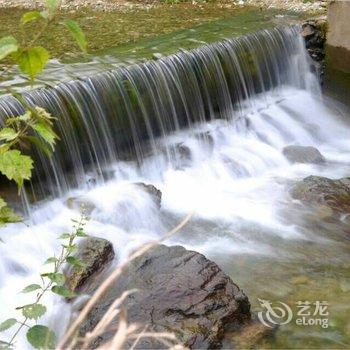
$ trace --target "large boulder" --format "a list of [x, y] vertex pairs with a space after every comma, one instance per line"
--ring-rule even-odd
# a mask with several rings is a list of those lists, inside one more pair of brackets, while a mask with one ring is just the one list
[[112, 243], [105, 239], [94, 237], [86, 237], [79, 244], [77, 253], [75, 257], [85, 264], [82, 266], [77, 266], [69, 265], [65, 271], [65, 276], [66, 280], [65, 284], [68, 289], [74, 292], [83, 291], [87, 284], [91, 284], [91, 279], [109, 265], [115, 255], [113, 248]]
[[[180, 246], [169, 247], [162, 245], [158, 245], [142, 256], [132, 261], [122, 275], [98, 301], [80, 328], [80, 334], [85, 334], [94, 328], [110, 305], [124, 291], [136, 288], [137, 292], [129, 296], [124, 303], [129, 323], [135, 322], [141, 325], [141, 329], [147, 325], [147, 330], [159, 332], [164, 331], [174, 333], [186, 347], [206, 349], [220, 347], [226, 332], [241, 329], [243, 325], [251, 324], [250, 304], [247, 297], [216, 264], [197, 252], [187, 250]], [[137, 346], [141, 349], [165, 348], [163, 344], [151, 339], [143, 339]], [[96, 347], [109, 340], [114, 333], [106, 331], [91, 346]]]
[[321, 164], [325, 162], [325, 158], [323, 156], [315, 147], [307, 146], [290, 145], [283, 148], [283, 154], [290, 162], [295, 163], [306, 163]]
[[293, 186], [290, 192], [292, 197], [306, 203], [316, 206], [326, 206], [337, 212], [343, 212], [350, 213], [350, 178], [343, 178], [338, 180], [334, 180], [323, 177], [315, 176], [309, 176]]

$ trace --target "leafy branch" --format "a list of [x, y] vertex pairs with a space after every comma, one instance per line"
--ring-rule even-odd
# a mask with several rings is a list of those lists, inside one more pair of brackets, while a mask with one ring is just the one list
[[73, 220], [73, 226], [74, 230], [70, 233], [64, 233], [58, 238], [65, 242], [61, 245], [61, 250], [58, 256], [53, 256], [48, 258], [44, 264], [53, 264], [53, 271], [41, 274], [41, 284], [30, 284], [23, 289], [21, 293], [26, 293], [37, 292], [36, 297], [33, 303], [17, 307], [16, 310], [20, 310], [24, 319], [20, 321], [14, 318], [7, 319], [0, 324], [0, 333], [17, 325], [17, 328], [11, 338], [8, 342], [0, 341], [0, 346], [13, 347], [17, 336], [24, 327], [28, 328], [26, 335], [28, 341], [35, 349], [43, 349], [54, 348], [55, 344], [55, 333], [46, 326], [38, 324], [32, 326], [28, 325], [30, 321], [36, 321], [45, 314], [47, 310], [46, 306], [41, 303], [41, 300], [47, 292], [51, 292], [66, 298], [72, 298], [77, 295], [73, 292], [65, 287], [65, 277], [62, 271], [63, 264], [69, 264], [78, 267], [84, 266], [83, 262], [74, 256], [77, 249], [76, 239], [79, 237], [85, 237], [87, 236], [84, 230], [88, 218], [83, 212], [79, 221]]
[[[25, 114], [12, 118], [8, 118], [4, 127], [0, 128], [0, 173], [17, 184], [20, 193], [25, 180], [30, 180], [32, 175], [33, 161], [31, 157], [22, 153], [23, 150], [30, 148], [29, 143], [43, 151], [47, 156], [51, 156], [54, 149], [55, 143], [58, 138], [53, 129], [53, 118], [48, 112], [37, 106], [29, 105], [22, 96], [10, 88], [8, 92], [17, 98], [25, 108]], [[50, 57], [49, 53], [43, 46], [38, 46], [37, 42], [48, 29], [60, 8], [60, 0], [45, 0], [45, 9], [41, 11], [32, 11], [24, 13], [20, 21], [20, 25], [24, 33], [26, 24], [41, 21], [39, 28], [33, 38], [25, 38], [20, 42], [12, 35], [0, 38], [0, 63], [6, 59], [6, 64], [0, 74], [0, 80], [6, 71], [17, 65], [21, 73], [29, 77], [32, 84], [36, 77], [45, 69]], [[68, 20], [61, 24], [66, 26], [82, 51], [87, 52], [87, 42], [84, 33], [75, 21]], [[19, 217], [9, 208], [4, 200], [0, 196], [0, 227], [7, 223], [20, 221]]]

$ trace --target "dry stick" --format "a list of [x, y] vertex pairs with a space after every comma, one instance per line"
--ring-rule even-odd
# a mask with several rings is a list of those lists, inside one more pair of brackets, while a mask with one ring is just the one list
[[143, 333], [144, 335], [148, 327], [148, 325], [146, 325], [141, 332], [141, 333], [138, 334], [134, 342], [130, 348], [129, 350], [134, 350], [136, 346], [142, 337]]
[[118, 329], [113, 338], [111, 342], [111, 344], [110, 348], [113, 349], [121, 349], [122, 346], [125, 342], [129, 334], [128, 335], [128, 330], [129, 328], [127, 322], [126, 310], [122, 310], [120, 314], [118, 325]]
[[84, 340], [84, 342], [81, 347], [84, 349], [88, 347], [89, 343], [94, 339], [98, 337], [101, 333], [103, 333], [106, 328], [120, 312], [120, 310], [116, 309], [119, 305], [121, 305], [126, 298], [128, 296], [136, 291], [136, 289], [132, 290], [131, 290], [123, 292], [122, 296], [116, 299], [109, 308], [102, 318], [95, 327], [92, 331], [85, 335]]
[[71, 349], [71, 344], [68, 345], [67, 343], [71, 337], [73, 337], [79, 326], [91, 310], [99, 298], [105, 293], [107, 289], [121, 274], [127, 265], [132, 261], [138, 257], [142, 255], [151, 249], [151, 248], [170, 237], [180, 230], [187, 224], [194, 214], [195, 213], [191, 213], [176, 227], [167, 233], [164, 237], [157, 241], [146, 244], [137, 251], [130, 256], [124, 263], [114, 270], [114, 271], [100, 286], [96, 291], [80, 313], [76, 319], [67, 331], [65, 335], [58, 345], [57, 350], [67, 350]]

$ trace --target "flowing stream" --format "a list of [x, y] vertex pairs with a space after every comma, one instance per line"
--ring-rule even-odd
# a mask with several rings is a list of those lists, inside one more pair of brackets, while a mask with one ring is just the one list
[[[286, 302], [292, 306], [298, 301], [329, 301], [330, 324], [327, 329], [315, 326], [284, 325], [266, 346], [280, 348], [348, 348], [350, 338], [349, 307], [349, 218], [332, 224], [322, 221], [321, 214], [310, 210], [290, 198], [287, 190], [293, 182], [309, 175], [320, 175], [332, 178], [350, 176], [350, 126], [342, 106], [322, 95], [297, 26], [262, 31], [244, 37], [227, 40], [138, 65], [59, 85], [55, 88], [28, 92], [26, 96], [27, 101], [44, 107], [57, 117], [57, 127], [61, 140], [53, 158], [49, 159], [39, 152], [33, 154], [38, 165], [33, 188], [28, 188], [22, 198], [27, 217], [26, 222], [1, 228], [0, 234], [5, 243], [0, 245], [0, 289], [1, 317], [5, 319], [14, 315], [14, 307], [30, 302], [29, 296], [18, 292], [28, 284], [38, 282], [38, 277], [47, 267], [41, 264], [59, 248], [58, 234], [69, 230], [72, 218], [80, 217], [77, 202], [86, 202], [91, 209], [91, 219], [86, 230], [91, 235], [105, 238], [113, 242], [116, 253], [116, 264], [124, 259], [128, 253], [144, 242], [159, 238], [189, 213], [194, 212], [194, 217], [181, 233], [170, 240], [167, 244], [179, 244], [202, 253], [219, 264], [248, 295], [254, 311], [259, 310], [258, 298]], [[283, 147], [291, 144], [317, 147], [327, 160], [326, 165], [290, 164], [282, 153]], [[48, 296], [45, 301], [50, 311], [41, 322], [51, 326], [61, 335], [70, 317], [70, 305], [56, 297]], [[149, 195], [136, 186], [136, 182], [152, 184], [162, 191], [162, 205], [160, 211]], [[18, 101], [3, 97], [0, 101], [0, 113], [3, 117], [21, 112], [22, 108]], [[26, 347], [24, 340], [20, 339], [19, 348]]]

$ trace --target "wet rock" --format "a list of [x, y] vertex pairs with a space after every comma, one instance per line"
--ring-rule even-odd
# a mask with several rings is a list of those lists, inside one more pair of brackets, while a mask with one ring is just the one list
[[322, 18], [319, 19], [309, 20], [304, 23], [303, 22], [301, 34], [304, 38], [306, 47], [310, 56], [314, 62], [314, 67], [320, 78], [321, 82], [322, 82], [325, 70], [325, 47], [327, 31], [327, 21]]
[[214, 140], [213, 136], [210, 131], [204, 131], [206, 132], [201, 132], [197, 133], [194, 135], [196, 139], [200, 142], [202, 148], [206, 148], [210, 153], [212, 153], [214, 148]]
[[181, 168], [189, 166], [192, 160], [192, 157], [190, 148], [183, 143], [179, 143], [175, 145], [173, 149], [175, 156], [175, 158], [178, 163], [178, 168]]
[[[217, 265], [197, 252], [187, 250], [179, 246], [168, 247], [163, 245], [158, 245], [150, 251], [133, 261], [116, 282], [98, 302], [82, 325], [80, 330], [82, 334], [91, 331], [101, 318], [104, 312], [123, 291], [136, 288], [138, 291], [127, 298], [124, 304], [127, 311], [128, 322], [136, 322], [143, 326], [148, 324], [148, 331], [162, 331], [173, 332], [186, 347], [206, 349], [219, 347], [227, 330], [237, 329], [251, 322], [250, 305], [247, 297]], [[138, 344], [138, 348], [146, 349], [165, 348], [155, 340], [145, 339]], [[112, 336], [112, 332], [106, 332], [92, 345], [95, 347], [104, 343]]]
[[91, 282], [92, 278], [108, 266], [113, 259], [115, 255], [113, 248], [112, 243], [105, 239], [94, 237], [86, 237], [78, 244], [78, 251], [75, 257], [84, 263], [84, 267], [78, 267], [70, 265], [65, 271], [66, 283], [66, 287], [70, 290], [75, 292], [84, 290], [86, 284]]
[[282, 152], [285, 157], [291, 162], [294, 163], [306, 163], [321, 164], [325, 162], [325, 159], [321, 153], [314, 147], [308, 146], [303, 146], [292, 145], [284, 147]]
[[90, 200], [83, 197], [71, 197], [67, 199], [65, 203], [68, 208], [79, 211], [80, 212], [84, 211], [86, 215], [90, 215], [92, 212], [96, 207], [94, 203]]
[[350, 178], [345, 178], [337, 180], [334, 180], [323, 177], [315, 176], [309, 176], [293, 186], [290, 192], [292, 197], [306, 203], [316, 206], [326, 206], [337, 212], [341, 212], [350, 213]]
[[152, 198], [159, 208], [161, 207], [162, 192], [154, 186], [151, 184], [140, 183], [142, 182], [138, 183], [135, 183], [136, 186], [140, 188], [144, 191], [148, 193]]
[[257, 344], [265, 338], [273, 336], [277, 329], [277, 327], [268, 327], [264, 325], [258, 321], [252, 321], [249, 325], [245, 326], [242, 330], [238, 332], [234, 332], [230, 334], [226, 335], [226, 341], [223, 347], [225, 349], [254, 349], [258, 348]]

